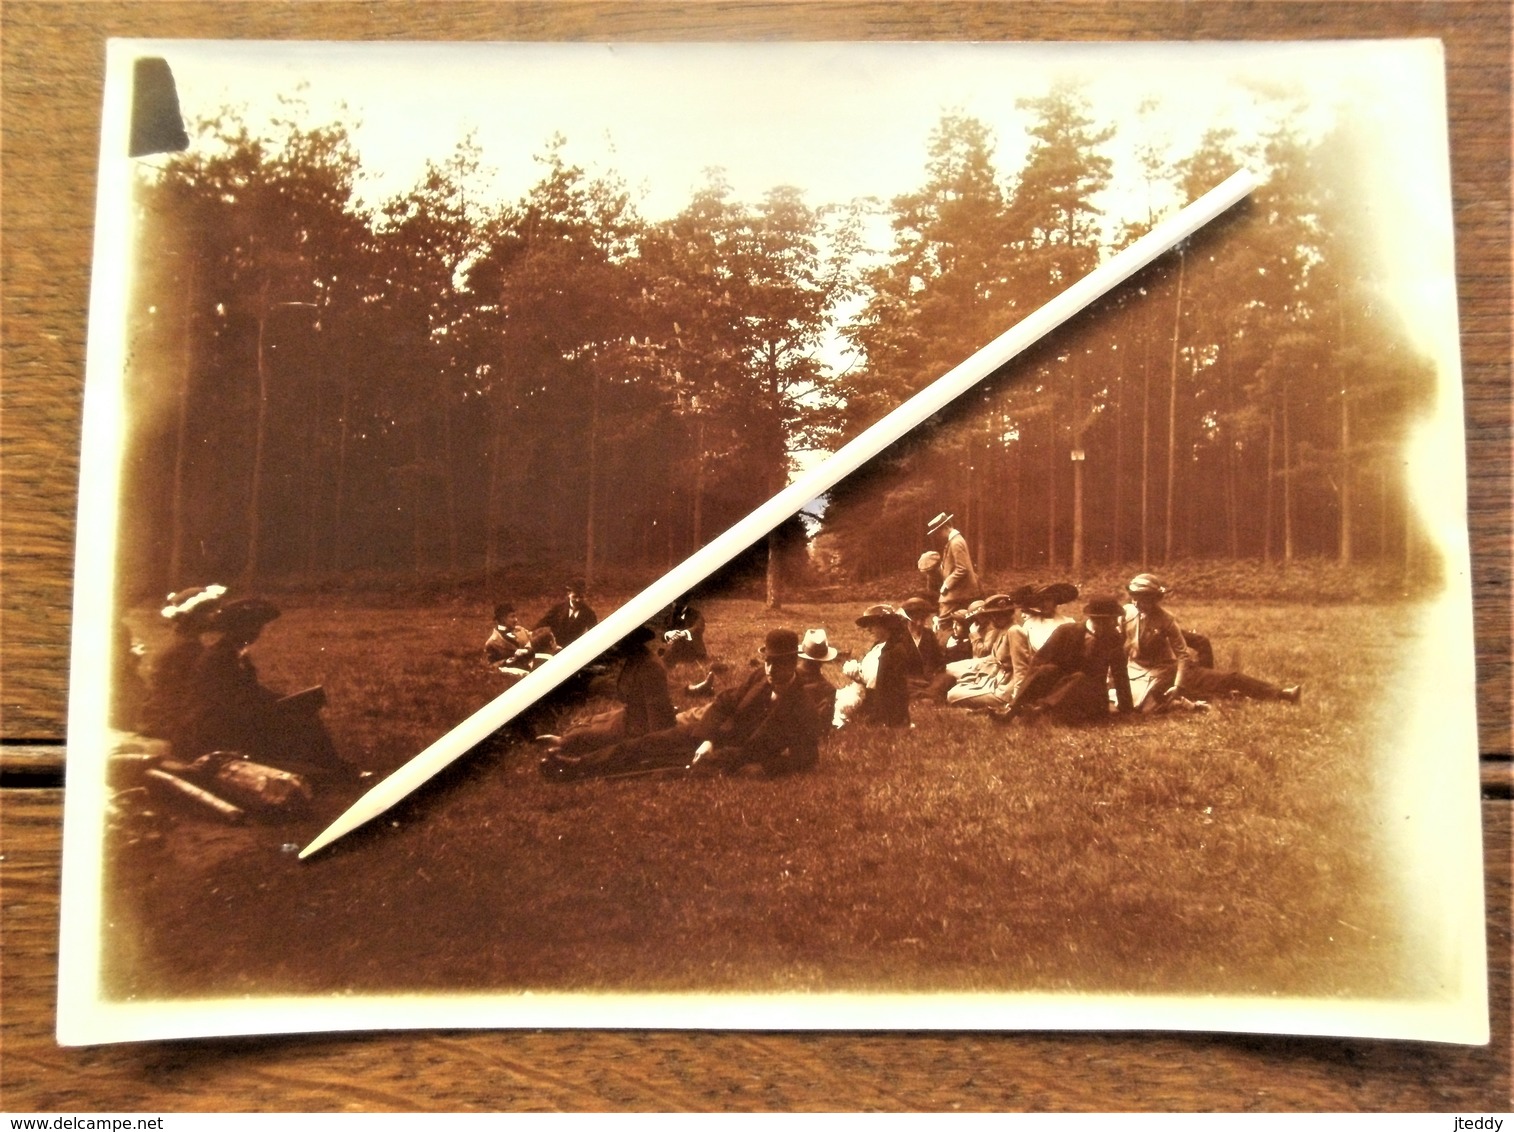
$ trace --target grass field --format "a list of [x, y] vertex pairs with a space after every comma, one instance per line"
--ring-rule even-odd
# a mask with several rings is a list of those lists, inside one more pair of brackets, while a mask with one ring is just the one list
[[[1395, 721], [1384, 708], [1404, 642], [1356, 632], [1361, 624], [1401, 618], [1409, 606], [1175, 605], [1185, 624], [1211, 634], [1220, 665], [1305, 685], [1303, 704], [1223, 703], [1211, 714], [1149, 718], [1078, 730], [1047, 726], [1001, 729], [959, 710], [917, 705], [909, 734], [854, 731], [830, 737], [816, 772], [784, 778], [652, 776], [561, 785], [542, 781], [530, 746], [503, 738], [463, 759], [420, 795], [306, 863], [294, 853], [356, 795], [326, 796], [299, 822], [229, 826], [127, 794], [111, 824], [106, 991], [118, 997], [449, 989], [672, 990], [1066, 990], [1366, 997], [1418, 993], [1379, 840], [1377, 742]], [[280, 690], [325, 683], [328, 723], [343, 755], [377, 774], [388, 773], [500, 689], [478, 658], [488, 626], [464, 606], [383, 607], [290, 605], [254, 650], [264, 682]], [[742, 670], [769, 626], [826, 626], [836, 644], [861, 652], [865, 635], [851, 623], [864, 603], [793, 605], [779, 615], [736, 599], [703, 602], [713, 652]], [[695, 672], [674, 671], [679, 690]]]

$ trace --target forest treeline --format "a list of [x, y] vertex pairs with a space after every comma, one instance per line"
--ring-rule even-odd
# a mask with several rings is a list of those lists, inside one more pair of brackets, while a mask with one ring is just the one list
[[[229, 113], [201, 127], [198, 144], [141, 168], [127, 376], [133, 412], [123, 484], [128, 533], [120, 575], [142, 595], [213, 579], [262, 584], [369, 573], [499, 577], [665, 570], [785, 484], [795, 451], [832, 448], [1004, 330], [1159, 218], [1105, 215], [1112, 136], [1070, 87], [1021, 104], [1033, 143], [1022, 167], [998, 168], [992, 134], [975, 118], [946, 114], [929, 138], [919, 189], [887, 202], [812, 205], [792, 186], [744, 203], [714, 170], [673, 219], [644, 219], [621, 181], [568, 163], [559, 137], [539, 157], [539, 178], [520, 200], [499, 204], [478, 192], [483, 154], [466, 140], [407, 193], [365, 208], [357, 191], [361, 169], [344, 126], [288, 123], [274, 142]], [[1358, 208], [1348, 131], [1311, 143], [1284, 129], [1255, 143], [1215, 130], [1189, 155], [1143, 151], [1147, 181], [1193, 199], [1244, 163], [1267, 179], [1244, 206], [1046, 342], [830, 494], [817, 544], [829, 566], [866, 579], [912, 563], [931, 513], [954, 509], [982, 565], [994, 570], [1185, 557], [1410, 557], [1416, 540], [1401, 466], [1404, 432], [1433, 393], [1434, 371], [1412, 348], [1383, 297], [1383, 274]], [[869, 250], [866, 234], [881, 215], [891, 226], [891, 247]]]

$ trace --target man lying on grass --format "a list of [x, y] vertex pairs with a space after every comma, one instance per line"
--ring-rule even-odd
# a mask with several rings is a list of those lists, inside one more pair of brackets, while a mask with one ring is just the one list
[[579, 757], [552, 751], [538, 765], [542, 776], [556, 782], [699, 765], [732, 773], [754, 763], [771, 776], [809, 769], [818, 761], [818, 744], [822, 729], [816, 707], [805, 685], [795, 679], [799, 653], [799, 638], [792, 630], [770, 630], [759, 653], [763, 668], [753, 671], [742, 684], [718, 695], [702, 713], [691, 715], [669, 728], [626, 740]]

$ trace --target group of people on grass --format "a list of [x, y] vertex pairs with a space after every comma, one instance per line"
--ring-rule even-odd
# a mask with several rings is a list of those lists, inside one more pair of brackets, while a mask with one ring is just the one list
[[[1100, 594], [1084, 599], [1077, 617], [1063, 611], [1082, 596], [1071, 582], [1023, 586], [1011, 592], [981, 596], [965, 541], [944, 512], [926, 530], [940, 545], [920, 559], [938, 601], [915, 595], [898, 604], [871, 604], [854, 621], [873, 637], [864, 654], [841, 664], [838, 687], [824, 669], [841, 656], [820, 626], [803, 633], [775, 628], [758, 651], [761, 667], [705, 705], [677, 713], [669, 691], [667, 668], [683, 640], [672, 626], [697, 622], [697, 658], [704, 661], [703, 619], [682, 601], [656, 626], [646, 626], [619, 644], [619, 669], [595, 687], [618, 702], [615, 707], [558, 735], [543, 735], [542, 774], [554, 780], [633, 773], [678, 766], [734, 770], [753, 764], [774, 775], [813, 767], [822, 736], [840, 728], [873, 725], [909, 729], [911, 705], [924, 702], [978, 712], [999, 724], [1045, 719], [1074, 724], [1096, 723], [1121, 714], [1205, 710], [1215, 696], [1299, 702], [1300, 686], [1279, 686], [1240, 673], [1216, 671], [1207, 638], [1184, 631], [1162, 601], [1169, 589], [1153, 573], [1132, 577], [1124, 595]], [[711, 674], [689, 691], [707, 690], [714, 680]]]

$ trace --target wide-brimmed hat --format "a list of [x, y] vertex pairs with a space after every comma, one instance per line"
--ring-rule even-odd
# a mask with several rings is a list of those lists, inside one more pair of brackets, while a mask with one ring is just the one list
[[1076, 600], [1079, 595], [1078, 587], [1070, 583], [1060, 582], [1051, 584], [1038, 588], [1028, 601], [1023, 603], [1024, 607], [1040, 611]]
[[800, 658], [823, 662], [832, 661], [839, 655], [838, 650], [828, 644], [826, 629], [822, 628], [811, 628], [806, 631], [799, 647]]
[[1127, 589], [1132, 595], [1139, 594], [1153, 594], [1157, 596], [1163, 596], [1169, 592], [1168, 588], [1152, 573], [1141, 573], [1132, 578], [1127, 585]]
[[1124, 615], [1124, 608], [1115, 594], [1099, 594], [1089, 599], [1082, 610], [1087, 617], [1109, 617], [1118, 618]]
[[954, 514], [943, 512], [938, 514], [928, 523], [927, 530], [927, 536], [932, 535], [942, 528], [951, 523], [954, 518]]
[[971, 602], [963, 613], [964, 618], [970, 623], [980, 617], [983, 613], [984, 601], [980, 599]]
[[906, 599], [899, 607], [899, 612], [912, 620], [925, 616], [935, 615], [937, 608], [937, 604], [917, 596]]
[[1012, 590], [1008, 596], [1009, 601], [1017, 607], [1026, 607], [1033, 601], [1040, 587], [1034, 584], [1024, 584]]
[[1008, 594], [993, 594], [985, 599], [980, 612], [987, 614], [1012, 612], [1016, 604]]
[[759, 656], [765, 659], [777, 659], [785, 657], [794, 657], [798, 655], [799, 643], [798, 635], [791, 630], [779, 628], [771, 630], [766, 634], [764, 645], [758, 650]]
[[211, 624], [212, 628], [222, 632], [236, 634], [257, 631], [280, 615], [280, 609], [271, 602], [256, 596], [236, 600], [222, 605], [216, 612]]
[[939, 566], [941, 561], [941, 554], [934, 550], [923, 552], [917, 560], [917, 570], [920, 572], [927, 572]]
[[201, 587], [191, 587], [167, 595], [165, 607], [161, 611], [161, 616], [177, 625], [208, 624], [211, 617], [220, 606], [221, 600], [227, 591], [225, 585], [211, 584]]
[[857, 618], [855, 622], [859, 627], [866, 627], [879, 624], [902, 623], [904, 617], [898, 609], [888, 604], [877, 604], [867, 608], [862, 615]]

